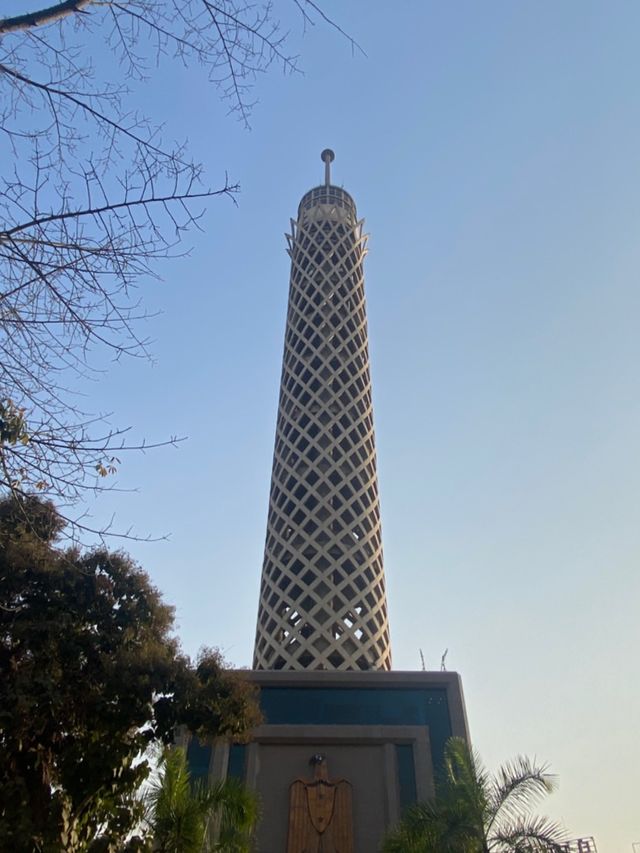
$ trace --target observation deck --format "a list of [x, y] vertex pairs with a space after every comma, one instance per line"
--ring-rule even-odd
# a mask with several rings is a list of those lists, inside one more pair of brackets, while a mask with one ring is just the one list
[[351, 196], [342, 188], [329, 184], [324, 184], [316, 187], [307, 192], [302, 198], [298, 207], [298, 219], [299, 221], [304, 213], [319, 205], [327, 205], [336, 206], [344, 209], [356, 220], [357, 216], [355, 203]]

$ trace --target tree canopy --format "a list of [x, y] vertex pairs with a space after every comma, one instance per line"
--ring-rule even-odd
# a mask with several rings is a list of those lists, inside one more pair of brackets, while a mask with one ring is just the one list
[[176, 725], [185, 724], [204, 740], [222, 734], [241, 739], [259, 718], [251, 687], [238, 676], [225, 670], [223, 659], [206, 649], [194, 664], [182, 654], [173, 633], [173, 614], [145, 573], [126, 555], [101, 549], [87, 553], [54, 547], [63, 523], [52, 505], [31, 497], [29, 505], [8, 498], [0, 503], [0, 844], [5, 849], [48, 851], [117, 850], [143, 813], [135, 794], [150, 769], [144, 754], [150, 744], [170, 741]]

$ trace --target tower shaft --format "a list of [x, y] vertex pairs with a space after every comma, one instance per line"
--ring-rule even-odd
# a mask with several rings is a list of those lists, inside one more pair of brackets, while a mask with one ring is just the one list
[[330, 184], [329, 164], [334, 154], [325, 150], [326, 184], [309, 191], [302, 199], [288, 239], [291, 262], [291, 276], [264, 559], [253, 666], [257, 669], [278, 670], [332, 669], [339, 670], [390, 669], [391, 661], [383, 564], [363, 270], [366, 242], [353, 199], [343, 190]]

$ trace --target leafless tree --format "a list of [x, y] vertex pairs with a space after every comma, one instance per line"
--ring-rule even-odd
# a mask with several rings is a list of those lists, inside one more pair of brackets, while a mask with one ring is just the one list
[[[106, 428], [104, 418], [82, 412], [72, 393], [73, 373], [86, 376], [95, 369], [95, 356], [106, 349], [116, 356], [147, 356], [147, 342], [137, 335], [137, 322], [146, 314], [134, 292], [139, 279], [154, 275], [155, 261], [176, 253], [183, 231], [197, 225], [202, 203], [213, 196], [233, 196], [238, 187], [227, 180], [215, 190], [204, 185], [201, 165], [192, 161], [183, 145], [166, 143], [157, 123], [131, 106], [125, 80], [145, 78], [154, 64], [169, 61], [201, 66], [233, 112], [247, 125], [251, 108], [251, 87], [257, 75], [276, 63], [285, 71], [297, 71], [296, 58], [289, 55], [271, 5], [255, 5], [244, 0], [62, 0], [52, 6], [0, 20], [0, 488], [21, 495], [34, 490], [72, 505], [86, 488], [104, 488], [124, 453], [146, 445], [129, 441], [125, 430]], [[116, 63], [105, 83], [93, 68], [88, 47], [93, 37], [105, 39]], [[307, 25], [319, 19], [339, 29], [312, 0], [292, 0]]]

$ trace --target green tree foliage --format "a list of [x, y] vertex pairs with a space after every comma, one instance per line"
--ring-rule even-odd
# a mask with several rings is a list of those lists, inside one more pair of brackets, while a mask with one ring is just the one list
[[434, 801], [420, 804], [409, 809], [398, 827], [387, 837], [382, 853], [541, 853], [562, 853], [563, 834], [559, 826], [545, 818], [532, 816], [531, 811], [540, 798], [554, 790], [554, 783], [545, 766], [539, 766], [524, 756], [502, 766], [493, 779], [484, 768], [480, 760], [463, 739], [451, 737], [446, 746], [444, 768]]
[[174, 615], [141, 569], [126, 555], [101, 549], [86, 554], [54, 546], [63, 524], [52, 504], [33, 499], [0, 501], [0, 849], [22, 851], [60, 851], [117, 850], [142, 813], [135, 793], [150, 770], [142, 755], [151, 743], [170, 741], [176, 724], [188, 724], [202, 739], [224, 733], [238, 738], [256, 723], [258, 714], [250, 686], [226, 670], [219, 654], [205, 650], [194, 665], [182, 654], [172, 632]]
[[192, 783], [187, 765], [185, 753], [181, 748], [165, 750], [159, 776], [145, 794], [146, 819], [151, 829], [154, 849], [162, 853], [247, 853], [251, 848], [250, 836], [258, 815], [257, 801], [255, 796], [233, 778], [208, 786], [199, 781]]

